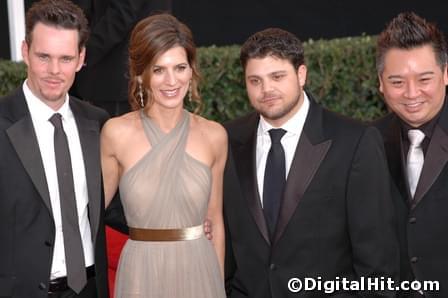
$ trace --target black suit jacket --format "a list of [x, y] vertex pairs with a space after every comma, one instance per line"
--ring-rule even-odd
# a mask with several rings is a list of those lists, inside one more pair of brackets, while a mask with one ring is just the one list
[[[29, 298], [47, 297], [55, 235], [55, 229], [49, 194], [42, 161], [32, 121], [21, 86], [15, 93], [0, 100], [0, 184], [0, 297]], [[101, 176], [99, 142], [100, 127], [108, 117], [107, 113], [71, 96], [70, 106], [76, 120], [86, 169], [89, 204], [89, 217], [93, 239], [98, 297], [108, 297], [104, 222], [104, 203]]]
[[[255, 113], [226, 124], [230, 147], [224, 182], [224, 207], [227, 237], [226, 262], [226, 285], [230, 297], [266, 298], [271, 297], [316, 297], [325, 296], [323, 291], [292, 293], [288, 290], [287, 283], [290, 278], [321, 277], [323, 281], [346, 277], [353, 281], [362, 276], [367, 277], [378, 276], [398, 278], [398, 245], [396, 239], [390, 188], [381, 136], [375, 128], [368, 128], [323, 109], [311, 100], [309, 112], [296, 151], [287, 180], [286, 188], [274, 239], [270, 241], [257, 189], [255, 162], [256, 133], [259, 115]], [[361, 295], [356, 292], [339, 292], [340, 297]], [[372, 292], [362, 294], [375, 296]], [[395, 295], [389, 292], [383, 295]]]
[[440, 284], [440, 292], [425, 292], [426, 297], [448, 297], [448, 168], [447, 164], [448, 158], [448, 109], [445, 98], [445, 103], [438, 122], [436, 125], [425, 156], [424, 164], [414, 199], [411, 200], [408, 190], [405, 168], [406, 157], [403, 150], [400, 119], [396, 114], [390, 114], [375, 123], [383, 135], [390, 173], [394, 182], [392, 186], [397, 213], [401, 258], [401, 279], [411, 281], [415, 279], [420, 281], [427, 280], [438, 280]]
[[131, 31], [137, 22], [143, 18], [148, 16], [151, 12], [171, 10], [171, 0], [71, 0], [83, 9], [88, 19], [91, 32], [86, 48], [86, 57], [85, 66], [77, 73], [75, 82], [70, 93], [84, 100], [92, 102], [117, 101], [126, 102], [128, 98], [128, 43]]

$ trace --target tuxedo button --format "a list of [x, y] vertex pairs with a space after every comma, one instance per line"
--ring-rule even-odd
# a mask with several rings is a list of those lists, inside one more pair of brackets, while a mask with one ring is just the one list
[[417, 263], [418, 262], [418, 258], [417, 257], [413, 257], [410, 259], [411, 263]]
[[42, 282], [38, 285], [38, 288], [41, 290], [46, 290], [46, 284]]
[[271, 263], [269, 267], [271, 271], [272, 270], [275, 270], [277, 268], [275, 264], [273, 263]]
[[52, 246], [52, 242], [48, 240], [47, 239], [44, 243], [46, 246], [51, 247]]
[[416, 217], [412, 217], [410, 218], [409, 219], [409, 223], [413, 224], [416, 223], [417, 220]]

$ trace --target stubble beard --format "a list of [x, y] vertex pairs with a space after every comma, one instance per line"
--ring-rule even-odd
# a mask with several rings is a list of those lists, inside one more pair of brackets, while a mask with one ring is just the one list
[[298, 95], [295, 100], [288, 103], [284, 106], [279, 106], [281, 107], [271, 109], [267, 108], [267, 109], [260, 108], [256, 109], [258, 113], [262, 115], [265, 119], [270, 120], [278, 120], [286, 116], [293, 110], [298, 106], [301, 99], [300, 95]]

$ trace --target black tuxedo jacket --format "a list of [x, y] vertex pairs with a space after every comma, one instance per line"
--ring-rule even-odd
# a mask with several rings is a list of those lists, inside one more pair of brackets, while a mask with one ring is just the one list
[[448, 109], [445, 98], [445, 103], [438, 122], [436, 125], [425, 156], [424, 164], [417, 187], [414, 199], [410, 199], [405, 169], [406, 158], [403, 150], [400, 119], [396, 114], [390, 114], [375, 123], [383, 135], [390, 173], [392, 177], [394, 197], [397, 212], [401, 259], [401, 279], [411, 281], [415, 279], [420, 281], [427, 280], [436, 280], [440, 282], [440, 292], [429, 291], [425, 293], [425, 297], [448, 297], [448, 168], [447, 164], [448, 158]]
[[85, 66], [77, 73], [75, 81], [70, 93], [80, 98], [94, 103], [106, 101], [119, 101], [126, 102], [128, 98], [128, 43], [131, 31], [137, 22], [155, 11], [162, 11], [171, 10], [171, 0], [71, 0], [82, 8], [88, 18], [91, 34], [86, 47], [86, 57]]
[[[288, 280], [292, 278], [321, 277], [323, 281], [346, 277], [352, 281], [362, 277], [384, 276], [398, 279], [398, 251], [389, 182], [381, 137], [378, 131], [372, 127], [367, 128], [351, 120], [343, 118], [322, 108], [311, 99], [309, 112], [300, 138], [288, 177], [282, 205], [274, 237], [270, 240], [257, 189], [255, 162], [256, 133], [259, 115], [254, 113], [226, 124], [230, 147], [224, 182], [224, 207], [226, 227], [226, 287], [230, 297], [249, 297], [253, 298], [314, 297], [326, 296], [323, 291], [291, 293], [288, 289]], [[362, 294], [355, 292], [338, 292], [339, 297], [356, 296]], [[367, 291], [366, 296], [375, 294]], [[383, 295], [395, 295], [390, 292]]]
[[[15, 93], [0, 100], [0, 243], [0, 297], [29, 298], [48, 297], [48, 284], [50, 276], [55, 235], [55, 229], [48, 188], [41, 157], [32, 121], [21, 86]], [[101, 125], [108, 117], [107, 113], [75, 98], [70, 97], [70, 106], [76, 120], [84, 158], [89, 200], [88, 209], [94, 247], [96, 278], [99, 298], [108, 297], [106, 256], [104, 226], [104, 204], [100, 164], [99, 135]]]

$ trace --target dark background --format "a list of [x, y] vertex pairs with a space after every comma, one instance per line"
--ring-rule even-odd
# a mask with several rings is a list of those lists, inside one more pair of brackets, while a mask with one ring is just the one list
[[[448, 34], [448, 1], [436, 0], [380, 0], [374, 1], [352, 0], [222, 0], [172, 0], [173, 14], [190, 27], [195, 37], [198, 46], [240, 44], [250, 35], [255, 32], [268, 27], [279, 27], [295, 33], [302, 40], [351, 36], [357, 36], [363, 34], [378, 34], [385, 26], [388, 21], [400, 12], [411, 10], [431, 21], [436, 22], [444, 32]], [[10, 59], [6, 0], [0, 2], [0, 58]], [[29, 7], [33, 0], [25, 0], [25, 6]]]

